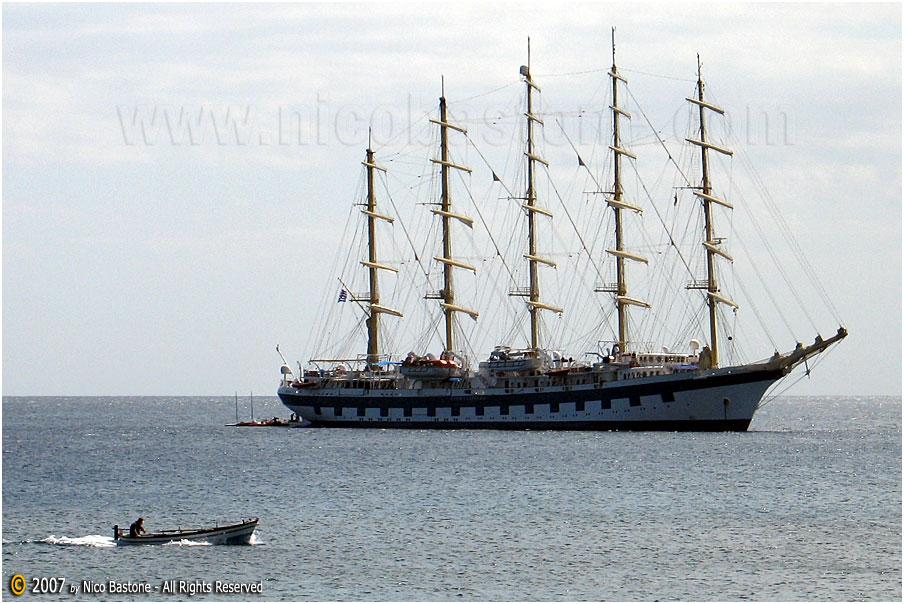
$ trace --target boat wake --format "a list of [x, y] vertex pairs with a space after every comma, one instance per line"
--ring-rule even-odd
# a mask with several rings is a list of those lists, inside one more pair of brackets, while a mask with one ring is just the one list
[[180, 540], [171, 541], [167, 543], [159, 544], [166, 546], [209, 546], [214, 545], [209, 542], [205, 541], [193, 541], [184, 539]]
[[99, 535], [90, 535], [82, 537], [65, 537], [67, 536], [57, 537], [54, 534], [37, 541], [37, 543], [41, 543], [60, 546], [75, 546], [98, 547], [114, 547], [114, 542], [111, 537]]
[[[165, 543], [159, 545], [170, 546], [208, 546], [219, 545], [219, 544], [206, 541], [195, 541], [184, 539]], [[248, 544], [246, 545], [261, 545], [263, 542], [259, 540], [256, 534], [253, 533]]]

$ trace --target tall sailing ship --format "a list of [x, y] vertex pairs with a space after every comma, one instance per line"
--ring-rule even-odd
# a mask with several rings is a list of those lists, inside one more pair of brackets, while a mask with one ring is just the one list
[[[734, 262], [716, 226], [715, 213], [732, 211], [734, 205], [717, 194], [711, 181], [712, 153], [730, 157], [733, 152], [710, 139], [707, 120], [725, 112], [705, 97], [699, 60], [694, 94], [686, 99], [694, 109], [697, 132], [683, 141], [698, 153], [699, 176], [682, 187], [691, 193], [703, 215], [697, 245], [703, 249], [705, 277], [684, 286], [685, 292], [702, 298], [707, 322], [697, 321], [698, 337], [689, 341], [686, 352], [673, 352], [664, 346], [659, 350], [631, 335], [631, 314], [648, 312], [652, 304], [629, 291], [629, 265], [648, 265], [654, 261], [632, 250], [626, 236], [628, 223], [644, 211], [637, 201], [625, 197], [625, 165], [638, 159], [622, 141], [622, 120], [632, 119], [619, 96], [627, 82], [616, 66], [613, 29], [612, 65], [608, 72], [611, 89], [611, 143], [606, 150], [611, 167], [611, 187], [595, 191], [609, 214], [612, 245], [599, 254], [614, 271], [615, 280], [592, 288], [611, 305], [614, 320], [608, 345], [578, 357], [545, 345], [542, 335], [543, 315], [585, 311], [558, 307], [543, 297], [541, 271], [557, 268], [557, 262], [541, 252], [540, 238], [554, 214], [538, 193], [537, 174], [550, 166], [537, 150], [537, 130], [545, 124], [534, 103], [540, 88], [531, 75], [529, 49], [527, 65], [520, 68], [526, 103], [523, 113], [523, 194], [508, 196], [519, 205], [527, 236], [519, 261], [526, 261], [527, 287], [512, 285], [508, 295], [523, 298], [528, 320], [521, 348], [500, 343], [475, 367], [456, 337], [459, 318], [481, 322], [480, 310], [467, 307], [455, 297], [457, 276], [478, 271], [452, 244], [456, 230], [477, 228], [476, 221], [452, 204], [453, 175], [472, 172], [450, 156], [450, 137], [467, 135], [467, 129], [451, 121], [444, 93], [439, 100], [439, 114], [429, 122], [438, 130], [438, 154], [429, 161], [438, 168], [439, 190], [431, 212], [437, 219], [442, 248], [431, 258], [441, 270], [441, 289], [420, 292], [423, 299], [436, 301], [438, 354], [410, 352], [403, 355], [380, 348], [387, 320], [403, 321], [403, 311], [388, 306], [381, 297], [381, 275], [398, 273], [398, 267], [380, 259], [378, 235], [379, 225], [392, 225], [398, 218], [381, 209], [377, 197], [375, 175], [385, 172], [369, 145], [363, 162], [367, 194], [360, 208], [366, 235], [366, 256], [356, 263], [367, 277], [367, 293], [354, 293], [340, 277], [340, 301], [350, 302], [362, 319], [357, 328], [366, 332], [366, 354], [311, 359], [307, 368], [292, 369], [284, 358], [278, 396], [291, 411], [317, 426], [377, 428], [440, 428], [746, 431], [767, 390], [792, 371], [848, 335], [843, 326], [827, 339], [817, 335], [810, 345], [798, 343], [787, 353], [776, 352], [759, 361], [731, 365], [722, 363], [721, 309], [737, 310], [738, 305], [721, 290], [719, 264]], [[579, 235], [583, 251], [590, 251]]]

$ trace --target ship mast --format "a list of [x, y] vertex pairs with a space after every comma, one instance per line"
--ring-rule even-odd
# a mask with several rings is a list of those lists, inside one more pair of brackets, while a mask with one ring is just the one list
[[719, 366], [719, 345], [717, 329], [717, 304], [722, 303], [737, 309], [738, 305], [720, 294], [715, 272], [717, 255], [733, 263], [733, 258], [719, 247], [725, 238], [715, 237], [713, 221], [713, 204], [720, 205], [732, 209], [731, 203], [713, 196], [709, 173], [709, 149], [731, 157], [733, 151], [708, 143], [706, 129], [705, 110], [710, 110], [724, 116], [724, 110], [704, 100], [704, 85], [702, 80], [700, 59], [698, 54], [697, 97], [685, 99], [697, 106], [699, 111], [700, 139], [696, 140], [687, 137], [687, 141], [701, 148], [702, 183], [699, 191], [692, 191], [702, 202], [704, 217], [704, 237], [703, 246], [706, 252], [707, 278], [704, 283], [692, 284], [691, 288], [706, 289], [710, 331], [710, 349], [711, 359], [709, 365], [714, 368]]
[[367, 218], [368, 244], [368, 260], [362, 260], [361, 264], [368, 268], [370, 293], [366, 299], [368, 306], [368, 317], [366, 321], [368, 336], [366, 362], [368, 369], [374, 369], [379, 360], [379, 314], [384, 313], [401, 317], [403, 313], [380, 304], [378, 270], [385, 270], [397, 273], [398, 269], [378, 262], [377, 257], [376, 234], [376, 221], [381, 219], [393, 224], [394, 218], [377, 213], [374, 179], [374, 170], [387, 171], [382, 167], [377, 165], [374, 160], [374, 153], [369, 144], [366, 153], [366, 160], [362, 162], [366, 169], [367, 195], [366, 205], [362, 212]]
[[448, 130], [452, 129], [467, 134], [465, 129], [448, 122], [446, 100], [444, 94], [440, 98], [440, 120], [429, 120], [440, 126], [440, 158], [430, 160], [440, 166], [441, 176], [441, 192], [440, 209], [430, 210], [441, 219], [443, 247], [442, 256], [434, 256], [435, 260], [443, 264], [443, 289], [437, 294], [428, 294], [427, 298], [441, 299], [440, 305], [443, 309], [445, 322], [445, 333], [444, 352], [454, 352], [454, 335], [453, 331], [454, 313], [462, 312], [477, 320], [478, 312], [456, 305], [453, 286], [453, 268], [457, 267], [476, 272], [475, 267], [453, 259], [452, 251], [451, 220], [458, 220], [470, 228], [473, 228], [473, 220], [467, 217], [453, 212], [452, 207], [449, 178], [450, 169], [455, 169], [471, 173], [470, 169], [450, 161], [448, 146]]
[[533, 113], [533, 91], [541, 91], [533, 81], [530, 74], [530, 41], [528, 37], [528, 65], [520, 67], [520, 73], [525, 79], [527, 98], [526, 124], [527, 128], [527, 147], [525, 152], [526, 160], [527, 178], [523, 209], [527, 211], [528, 223], [528, 253], [523, 255], [529, 262], [529, 292], [515, 291], [515, 295], [527, 295], [530, 315], [530, 349], [535, 350], [539, 348], [539, 310], [549, 310], [561, 314], [563, 310], [540, 301], [539, 273], [538, 269], [539, 263], [556, 268], [556, 263], [549, 259], [538, 256], [536, 237], [537, 232], [536, 215], [541, 214], [552, 218], [552, 213], [538, 206], [534, 180], [537, 162], [548, 167], [548, 162], [535, 154], [534, 145], [533, 128], [535, 122], [543, 126], [543, 121]]
[[641, 214], [642, 208], [623, 201], [624, 192], [621, 179], [622, 155], [635, 160], [635, 155], [623, 149], [620, 133], [620, 120], [622, 116], [630, 119], [630, 114], [619, 106], [618, 97], [618, 81], [628, 83], [626, 79], [618, 73], [615, 52], [615, 28], [612, 27], [612, 66], [609, 72], [612, 85], [612, 104], [608, 107], [612, 110], [613, 130], [612, 143], [609, 147], [613, 154], [613, 181], [612, 198], [606, 198], [606, 202], [614, 211], [615, 249], [607, 249], [606, 252], [616, 257], [616, 280], [615, 287], [603, 287], [596, 290], [615, 294], [618, 319], [618, 339], [616, 343], [620, 351], [625, 352], [629, 343], [628, 334], [628, 307], [632, 305], [649, 308], [649, 303], [628, 296], [626, 272], [626, 260], [648, 263], [647, 258], [627, 252], [624, 247], [623, 225], [624, 221], [623, 211], [628, 210]]

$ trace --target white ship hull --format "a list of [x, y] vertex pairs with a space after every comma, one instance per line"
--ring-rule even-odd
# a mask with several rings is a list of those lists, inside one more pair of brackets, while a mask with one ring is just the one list
[[561, 386], [470, 389], [451, 386], [443, 388], [366, 390], [360, 389], [327, 389], [317, 392], [282, 386], [278, 395], [287, 407], [316, 426], [376, 428], [456, 428], [598, 430], [656, 430], [743, 431], [747, 429], [765, 391], [784, 375], [784, 371], [744, 368], [709, 370], [597, 384], [572, 384]]

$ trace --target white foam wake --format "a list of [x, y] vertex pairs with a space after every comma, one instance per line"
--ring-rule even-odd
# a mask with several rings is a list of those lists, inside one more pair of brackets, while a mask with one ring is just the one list
[[186, 540], [181, 540], [170, 541], [161, 545], [174, 546], [207, 546], [212, 545], [206, 541], [196, 541]]
[[77, 546], [100, 547], [113, 547], [115, 544], [112, 538], [108, 536], [96, 535], [90, 535], [82, 537], [65, 537], [67, 536], [57, 537], [53, 534], [43, 539], [38, 540], [39, 543], [43, 543], [62, 546]]

